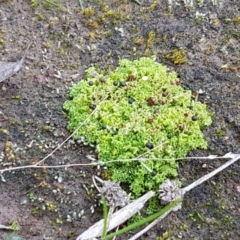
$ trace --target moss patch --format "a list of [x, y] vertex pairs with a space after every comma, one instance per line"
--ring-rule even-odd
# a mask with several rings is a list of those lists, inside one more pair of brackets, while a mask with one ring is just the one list
[[[141, 58], [135, 61], [121, 60], [120, 65], [116, 70], [107, 74], [93, 67], [89, 68], [86, 72], [86, 79], [81, 81], [70, 89], [71, 100], [64, 102], [64, 109], [68, 111], [69, 119], [68, 129], [73, 131], [88, 118], [90, 114], [94, 111], [87, 122], [75, 133], [74, 137], [90, 144], [95, 144], [100, 160], [106, 163], [110, 170], [112, 180], [128, 184], [132, 192], [137, 196], [148, 190], [155, 189], [167, 178], [173, 178], [177, 176], [177, 162], [173, 159], [186, 156], [189, 151], [198, 148], [206, 148], [207, 144], [203, 137], [201, 129], [211, 124], [211, 115], [207, 110], [207, 106], [193, 99], [191, 91], [182, 88], [175, 72], [169, 72], [167, 68], [149, 58]], [[109, 160], [130, 159], [135, 158], [140, 155], [146, 161], [127, 161], [108, 163]], [[171, 160], [161, 160], [155, 161], [156, 158], [163, 158]]]
[[168, 60], [169, 60], [176, 65], [182, 64], [186, 63], [187, 59], [186, 58], [186, 52], [181, 49], [175, 49], [171, 51], [165, 55], [165, 59]]

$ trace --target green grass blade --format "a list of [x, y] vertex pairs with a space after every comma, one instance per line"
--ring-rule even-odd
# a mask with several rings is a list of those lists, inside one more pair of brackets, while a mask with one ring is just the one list
[[106, 202], [106, 200], [103, 196], [102, 200], [103, 204], [103, 215], [104, 223], [103, 227], [102, 238], [103, 238], [105, 237], [107, 233], [107, 228], [108, 224], [107, 220], [108, 222], [108, 208]]
[[165, 213], [173, 208], [179, 204], [182, 200], [183, 199], [179, 199], [171, 203], [162, 209], [158, 212], [148, 217], [141, 220], [126, 227], [118, 231], [105, 236], [105, 237], [102, 238], [102, 240], [107, 240], [112, 238], [116, 236], [118, 236], [129, 231], [136, 229], [136, 228], [141, 226], [145, 224], [153, 221], [161, 216]]

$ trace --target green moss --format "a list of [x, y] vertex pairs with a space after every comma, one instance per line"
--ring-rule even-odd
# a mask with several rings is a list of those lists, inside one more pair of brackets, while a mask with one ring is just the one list
[[38, 5], [37, 1], [35, 0], [30, 0], [31, 7], [32, 9], [36, 9]]
[[213, 44], [210, 44], [206, 49], [206, 51], [205, 49], [206, 54], [211, 54], [213, 51], [214, 53], [215, 47]]
[[0, 45], [5, 46], [5, 42], [4, 39], [0, 38]]
[[128, 225], [135, 223], [145, 218], [140, 214], [138, 213], [136, 214], [129, 219], [128, 221]]
[[36, 216], [38, 216], [39, 215], [41, 211], [40, 207], [36, 207], [31, 210], [31, 215]]
[[101, 175], [101, 178], [104, 180], [110, 180], [112, 176], [111, 170], [110, 172], [108, 169], [107, 169], [103, 170], [103, 171]]
[[[141, 58], [135, 61], [121, 60], [118, 68], [106, 74], [91, 66], [86, 72], [86, 79], [81, 81], [70, 89], [71, 100], [64, 102], [64, 109], [68, 111], [69, 119], [68, 129], [74, 131], [82, 123], [89, 119], [74, 135], [74, 139], [81, 139], [91, 144], [95, 144], [97, 152], [101, 161], [105, 162], [111, 172], [112, 180], [128, 184], [135, 197], [149, 190], [156, 190], [161, 183], [167, 178], [177, 178], [177, 163], [174, 159], [180, 157], [184, 157], [190, 150], [207, 147], [201, 130], [206, 126], [211, 124], [211, 117], [205, 105], [192, 99], [191, 91], [182, 88], [175, 72], [169, 72], [167, 68], [149, 58]], [[127, 161], [108, 163], [112, 160], [131, 159], [143, 154], [144, 159], [166, 158], [170, 160], [148, 160], [143, 163], [138, 161]]]
[[161, 209], [159, 205], [159, 201], [158, 196], [155, 196], [151, 198], [148, 202], [147, 211], [146, 210], [147, 215], [151, 215], [159, 211], [161, 210], [159, 209]]
[[95, 15], [95, 10], [91, 7], [87, 8], [84, 8], [83, 13], [83, 15], [87, 16], [91, 16]]
[[44, 20], [45, 18], [45, 16], [44, 15], [39, 13], [38, 15], [37, 13], [37, 20], [40, 21]]
[[216, 131], [216, 135], [219, 137], [224, 137], [226, 135], [222, 129], [220, 128], [219, 127]]
[[165, 59], [168, 60], [169, 60], [176, 65], [182, 64], [186, 63], [187, 59], [186, 58], [186, 52], [184, 50], [180, 49], [175, 49], [171, 51], [165, 55]]
[[202, 22], [202, 17], [197, 17], [196, 20], [196, 24], [200, 25]]
[[165, 231], [162, 235], [162, 236], [156, 238], [156, 240], [170, 240], [170, 235], [168, 231]]
[[240, 16], [239, 16], [235, 18], [234, 21], [235, 24], [240, 24]]

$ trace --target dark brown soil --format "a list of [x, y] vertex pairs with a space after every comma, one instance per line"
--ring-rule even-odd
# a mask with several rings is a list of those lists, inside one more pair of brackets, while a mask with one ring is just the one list
[[[223, 155], [228, 152], [239, 153], [240, 145], [240, 11], [238, 0], [224, 0], [215, 6], [209, 1], [204, 1], [202, 8], [195, 5], [187, 10], [182, 3], [173, 6], [171, 15], [165, 1], [158, 4], [151, 0], [145, 0], [141, 6], [129, 0], [115, 0], [83, 1], [84, 6], [93, 8], [96, 13], [83, 15], [77, 0], [59, 0], [60, 8], [52, 6], [40, 0], [36, 10], [31, 7], [30, 1], [22, 0], [0, 1], [0, 61], [18, 61], [29, 43], [32, 42], [22, 69], [19, 73], [0, 83], [0, 148], [1, 168], [7, 168], [6, 164], [13, 166], [25, 166], [40, 160], [66, 139], [70, 134], [67, 130], [67, 120], [61, 106], [68, 97], [68, 87], [84, 77], [84, 70], [92, 64], [96, 64], [108, 71], [117, 65], [119, 58], [136, 59], [142, 56], [156, 55], [157, 60], [177, 72], [183, 85], [187, 86], [194, 91], [201, 90], [205, 92], [200, 97], [200, 101], [206, 101], [210, 109], [214, 113], [213, 124], [204, 133], [209, 145], [208, 150], [191, 152], [191, 156]], [[5, 181], [0, 183], [0, 224], [10, 225], [16, 220], [21, 229], [13, 234], [21, 239], [28, 240], [52, 239], [56, 240], [73, 239], [102, 217], [102, 209], [99, 205], [95, 190], [92, 186], [92, 175], [99, 171], [92, 167], [73, 167], [56, 169], [28, 169], [3, 173]], [[141, 239], [155, 239], [167, 231], [170, 235], [169, 239], [240, 239], [240, 194], [239, 190], [240, 180], [240, 166], [239, 161], [220, 174], [193, 190], [184, 197], [182, 210], [170, 215]], [[90, 162], [89, 155], [97, 157], [93, 149], [70, 140], [44, 162], [48, 165], [53, 165]], [[179, 179], [185, 186], [224, 163], [224, 160], [196, 160], [180, 162]], [[175, 49], [186, 53], [186, 63], [177, 65], [166, 58], [166, 54]], [[15, 162], [10, 157], [6, 157], [6, 144], [11, 141], [12, 154], [17, 158]], [[0, 239], [9, 239], [10, 232], [0, 230]], [[196, 11], [206, 14], [197, 24]], [[150, 32], [155, 33], [152, 42], [149, 36]], [[127, 235], [118, 239], [128, 239]]]

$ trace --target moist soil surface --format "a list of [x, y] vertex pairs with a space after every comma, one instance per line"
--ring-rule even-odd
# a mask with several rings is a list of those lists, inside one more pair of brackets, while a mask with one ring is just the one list
[[[58, 0], [52, 5], [43, 0], [34, 1], [18, 0], [1, 1], [0, 2], [0, 62], [17, 62], [24, 54], [27, 46], [31, 44], [21, 71], [0, 83], [0, 151], [1, 169], [34, 164], [44, 158], [71, 134], [67, 129], [68, 121], [61, 105], [68, 99], [68, 90], [71, 85], [84, 78], [84, 71], [93, 64], [108, 71], [116, 67], [120, 58], [133, 60], [143, 56], [155, 56], [157, 61], [177, 72], [183, 86], [190, 88], [193, 92], [200, 91], [199, 100], [205, 102], [213, 114], [213, 124], [203, 132], [208, 143], [208, 149], [191, 152], [189, 156], [223, 155], [229, 152], [239, 153], [240, 145], [240, 8], [238, 0], [221, 0], [214, 5], [209, 1], [204, 1], [200, 7], [194, 1], [192, 6], [184, 6], [184, 2], [175, 2], [170, 9], [166, 1], [143, 0], [142, 5], [126, 0], [115, 0], [83, 1], [84, 13], [81, 9], [77, 0]], [[101, 169], [87, 166], [80, 167], [24, 169], [3, 173], [0, 185], [0, 225], [10, 225], [17, 221], [20, 231], [0, 230], [0, 239], [16, 239], [33, 240], [52, 239], [57, 240], [74, 239], [94, 223], [102, 218], [102, 211], [96, 189], [92, 186], [92, 175], [101, 174]], [[192, 190], [184, 196], [182, 209], [169, 215], [166, 219], [147, 232], [141, 239], [240, 239], [240, 163], [237, 162], [208, 181]], [[95, 149], [70, 139], [42, 163], [46, 165], [57, 165], [81, 163], [88, 163], [97, 158]], [[223, 164], [227, 160], [200, 160], [197, 159], [179, 162], [179, 179], [184, 187], [195, 180]], [[127, 239], [134, 234], [129, 233], [117, 239]], [[174, 53], [178, 53], [173, 57], [166, 57]], [[5, 70], [0, 65], [0, 73]], [[165, 233], [165, 238], [160, 238]]]

